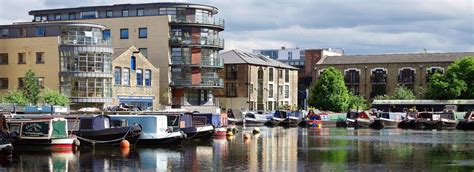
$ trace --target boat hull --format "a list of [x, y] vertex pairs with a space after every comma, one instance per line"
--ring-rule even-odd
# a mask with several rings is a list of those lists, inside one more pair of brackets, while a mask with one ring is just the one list
[[80, 130], [75, 133], [80, 141], [81, 141], [81, 145], [88, 146], [119, 146], [123, 139], [127, 140], [131, 144], [136, 144], [141, 134], [141, 127], [138, 125], [133, 125], [131, 126], [115, 128], [111, 128], [100, 130]]
[[416, 120], [404, 120], [402, 121], [398, 124], [398, 128], [405, 129], [416, 129]]
[[12, 144], [8, 143], [4, 143], [6, 144], [1, 144], [0, 147], [0, 157], [9, 157], [11, 156], [13, 151], [13, 147]]
[[461, 130], [474, 130], [474, 121], [469, 121], [463, 120], [465, 121], [459, 121], [458, 126], [457, 124], [456, 129]]
[[183, 130], [187, 137], [186, 139], [189, 140], [195, 139], [208, 140], [213, 136], [214, 130], [213, 126], [202, 126], [200, 127], [192, 127], [184, 128], [183, 127], [182, 132]]
[[12, 145], [16, 148], [14, 149], [25, 150], [51, 150], [54, 152], [69, 152], [73, 150], [76, 144], [75, 143], [76, 138], [59, 138], [55, 139], [24, 139], [16, 140]]
[[280, 126], [287, 127], [297, 127], [299, 122], [299, 120], [294, 118], [288, 118], [284, 120], [277, 124]]
[[174, 134], [170, 134], [170, 136], [161, 137], [153, 138], [147, 138], [139, 139], [137, 143], [137, 145], [142, 146], [164, 147], [175, 146], [180, 146], [184, 138], [184, 135], [180, 133], [181, 134], [176, 134], [172, 133]]

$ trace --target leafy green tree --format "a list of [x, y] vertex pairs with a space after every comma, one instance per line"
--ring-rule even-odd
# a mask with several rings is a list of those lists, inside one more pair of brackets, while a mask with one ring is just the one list
[[354, 109], [368, 109], [367, 101], [361, 96], [357, 95], [355, 95], [351, 94], [350, 97], [349, 101], [348, 105], [349, 103], [349, 108]]
[[416, 97], [413, 92], [412, 90], [402, 86], [398, 86], [400, 87], [396, 87], [393, 93], [390, 97], [391, 99], [398, 100], [411, 100], [416, 99]]
[[45, 89], [43, 92], [42, 96], [41, 94], [41, 98], [45, 104], [56, 105], [65, 106], [69, 104], [70, 103], [70, 99], [66, 96], [55, 90]]
[[39, 102], [40, 98], [40, 93], [41, 89], [38, 82], [38, 79], [35, 73], [30, 69], [25, 73], [24, 87], [20, 89], [22, 89], [23, 93], [26, 97], [29, 102], [29, 103], [36, 104]]
[[309, 101], [310, 105], [323, 110], [328, 110], [332, 111], [341, 112], [348, 110], [350, 95], [345, 85], [342, 73], [333, 67], [329, 67], [323, 72], [317, 82], [313, 84], [310, 94], [310, 99]]
[[[455, 79], [461, 80], [465, 82], [466, 86], [466, 88], [462, 90], [461, 94], [457, 97], [460, 98], [473, 99], [474, 97], [474, 56], [467, 56], [462, 59], [458, 60], [448, 66], [447, 72], [447, 76], [452, 77]], [[458, 86], [461, 84], [459, 83], [452, 83], [453, 86]], [[461, 82], [459, 81], [453, 80], [453, 81], [457, 82]], [[456, 88], [459, 89], [463, 89], [461, 88]]]
[[29, 102], [23, 93], [23, 92], [16, 90], [9, 90], [7, 94], [3, 96], [4, 101], [8, 103], [11, 103], [19, 105], [25, 105]]
[[459, 97], [463, 91], [467, 89], [466, 84], [463, 80], [458, 79], [450, 73], [445, 74], [451, 76], [443, 76], [443, 75], [439, 73], [434, 73], [429, 79], [427, 89], [425, 93], [425, 97], [432, 99], [454, 99]]

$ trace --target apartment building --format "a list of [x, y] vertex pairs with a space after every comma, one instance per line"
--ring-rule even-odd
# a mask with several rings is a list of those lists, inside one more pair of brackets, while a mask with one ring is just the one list
[[21, 88], [24, 83], [23, 78], [26, 71], [30, 69], [34, 71], [39, 78], [38, 82], [41, 86], [60, 91], [71, 98], [71, 109], [89, 106], [101, 107], [107, 102], [111, 101], [112, 93], [111, 81], [112, 81], [112, 57], [113, 50], [110, 40], [102, 35], [106, 26], [95, 24], [71, 22], [63, 23], [23, 23], [0, 26], [0, 93], [5, 93], [11, 89]]
[[255, 54], [236, 50], [231, 50], [218, 55], [224, 60], [224, 70], [219, 73], [220, 77], [225, 78], [224, 88], [215, 92], [222, 108], [256, 111], [271, 111], [276, 110], [279, 105], [297, 105], [297, 92], [298, 72], [297, 68], [259, 54]]
[[224, 20], [217, 18], [218, 9], [214, 6], [185, 3], [146, 3], [142, 4], [123, 4], [56, 9], [34, 10], [28, 13], [34, 17], [33, 21], [38, 23], [43, 22], [67, 22], [71, 21], [90, 22], [105, 25], [108, 29], [103, 31], [103, 35], [113, 38], [113, 47], [120, 49], [136, 46], [145, 57], [160, 71], [159, 98], [161, 104], [178, 107], [187, 106], [214, 106], [216, 103], [213, 98], [214, 89], [223, 87], [223, 80], [217, 77], [217, 72], [223, 68], [223, 62], [217, 57], [218, 52], [224, 48], [224, 41], [220, 38], [219, 33], [224, 30]]

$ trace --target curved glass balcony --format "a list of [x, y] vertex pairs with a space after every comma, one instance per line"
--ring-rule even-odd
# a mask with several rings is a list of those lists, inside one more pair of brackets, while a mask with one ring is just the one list
[[209, 17], [205, 18], [197, 17], [194, 15], [180, 16], [176, 17], [175, 15], [171, 15], [170, 23], [189, 24], [200, 24], [217, 26], [220, 28], [224, 29], [225, 22], [224, 19], [216, 17]]
[[103, 39], [100, 37], [90, 37], [82, 35], [63, 35], [65, 36], [61, 36], [60, 44], [67, 45], [83, 45], [102, 46], [112, 46], [112, 40], [110, 39]]
[[224, 66], [223, 59], [219, 58], [204, 58], [199, 61], [200, 60], [194, 61], [190, 58], [192, 57], [186, 57], [182, 58], [172, 58], [171, 61], [171, 65], [176, 66], [180, 66], [182, 65], [187, 66], [206, 67], [212, 67], [223, 68]]
[[170, 45], [195, 45], [210, 46], [217, 47], [223, 49], [224, 47], [224, 39], [215, 38], [209, 37], [202, 37], [198, 36], [194, 37], [187, 36], [176, 36], [172, 35], [170, 39]]
[[191, 78], [173, 78], [171, 84], [172, 86], [179, 87], [198, 87], [202, 88], [207, 87], [223, 87], [224, 81], [223, 83], [223, 79], [217, 78], [202, 78], [200, 81], [197, 79], [193, 81]]

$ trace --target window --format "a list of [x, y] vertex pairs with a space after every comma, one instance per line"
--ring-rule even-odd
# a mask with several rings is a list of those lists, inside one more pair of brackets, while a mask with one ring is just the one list
[[288, 83], [289, 81], [289, 71], [287, 68], [285, 71], [285, 82]]
[[45, 29], [40, 27], [38, 28], [36, 28], [36, 36], [44, 36], [45, 34]]
[[282, 70], [278, 70], [278, 77], [280, 78], [284, 77], [282, 75]]
[[18, 78], [18, 88], [23, 88], [25, 84], [24, 79], [25, 78]]
[[106, 40], [110, 39], [111, 35], [111, 33], [109, 29], [105, 30], [103, 30], [102, 36], [103, 34], [103, 39]]
[[276, 97], [280, 97], [283, 93], [283, 88], [280, 84], [280, 86], [278, 86], [278, 96]]
[[148, 53], [147, 48], [139, 48], [140, 53], [146, 58], [148, 58]]
[[289, 98], [289, 85], [285, 85], [285, 98]]
[[228, 65], [226, 68], [226, 79], [237, 79], [237, 66], [233, 65]]
[[292, 51], [288, 52], [288, 60], [292, 60], [292, 52], [290, 52]]
[[138, 69], [136, 72], [136, 78], [137, 86], [143, 86], [143, 71], [142, 69]]
[[1, 31], [0, 35], [1, 33], [1, 37], [8, 37], [9, 35], [9, 29], [5, 28], [4, 28], [0, 30]]
[[140, 8], [141, 9], [137, 9], [137, 16], [144, 16], [144, 9]]
[[444, 74], [444, 68], [438, 67], [431, 67], [427, 69], [426, 77], [424, 78], [426, 78], [426, 82], [429, 82], [430, 77], [434, 74], [437, 73]]
[[122, 17], [128, 17], [129, 15], [129, 11], [127, 10], [122, 10]]
[[121, 85], [121, 68], [119, 67], [115, 67], [114, 72], [114, 84], [117, 85]]
[[27, 29], [25, 28], [20, 28], [20, 37], [26, 37], [27, 35]]
[[253, 94], [253, 84], [250, 84], [249, 87], [249, 93], [252, 94]]
[[97, 11], [84, 11], [82, 12], [81, 13], [81, 18], [84, 19], [93, 19], [97, 18]]
[[226, 87], [225, 85], [226, 91], [226, 96], [229, 97], [236, 97], [237, 95], [237, 83], [226, 83]]
[[8, 78], [0, 78], [0, 89], [8, 89], [9, 85], [8, 82]]
[[128, 29], [120, 29], [120, 39], [128, 39], [129, 35]]
[[4, 54], [0, 54], [0, 64], [4, 64], [2, 65], [7, 64], [8, 64], [8, 54], [6, 53], [2, 53]]
[[269, 84], [268, 92], [268, 96], [269, 98], [273, 98], [273, 84]]
[[76, 14], [74, 13], [69, 13], [69, 20], [75, 20], [76, 18]]
[[111, 10], [107, 10], [106, 13], [106, 18], [110, 18], [113, 17], [113, 11]]
[[38, 86], [41, 86], [39, 87], [44, 88], [44, 77], [39, 77], [37, 78], [38, 80]]
[[139, 38], [147, 38], [147, 28], [139, 28]]
[[36, 55], [36, 63], [39, 64], [43, 64], [44, 62], [44, 52], [37, 52]]
[[55, 14], [54, 15], [54, 20], [57, 20], [55, 21], [61, 20], [61, 14], [59, 13]]
[[136, 70], [136, 57], [135, 56], [131, 56], [131, 59], [130, 64], [131, 70]]
[[145, 70], [145, 86], [151, 86], [151, 70]]
[[37, 15], [39, 16], [35, 16], [35, 20], [36, 22], [40, 22], [47, 21], [48, 20], [48, 16], [46, 15]]
[[26, 64], [26, 53], [18, 53], [18, 64]]
[[268, 110], [269, 111], [273, 111], [273, 101], [268, 101], [267, 111]]
[[128, 68], [124, 68], [123, 71], [124, 82], [123, 85], [128, 86], [130, 86], [130, 69]]
[[273, 68], [269, 68], [269, 82], [273, 82], [274, 77], [273, 74]]

